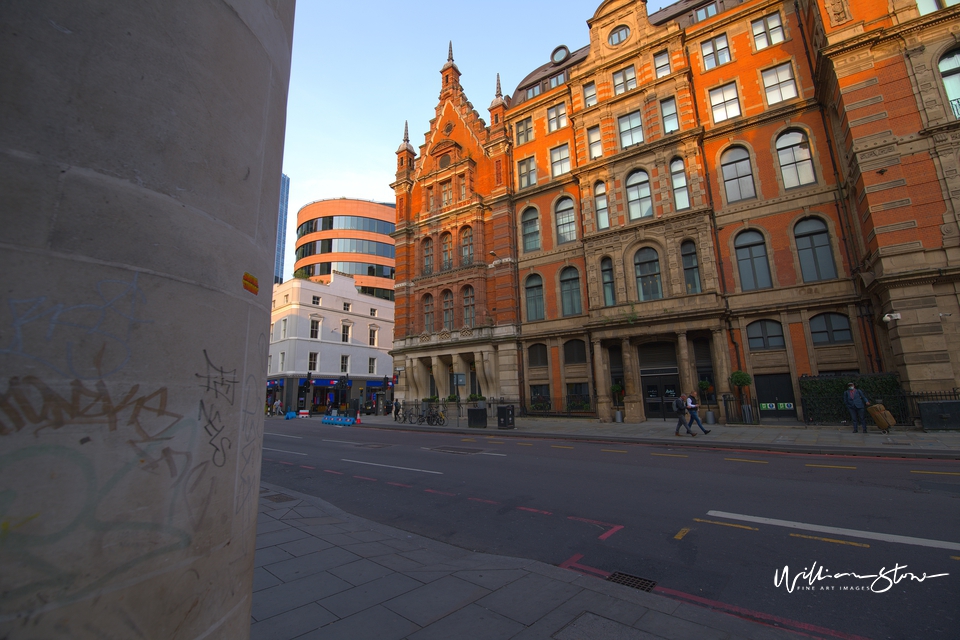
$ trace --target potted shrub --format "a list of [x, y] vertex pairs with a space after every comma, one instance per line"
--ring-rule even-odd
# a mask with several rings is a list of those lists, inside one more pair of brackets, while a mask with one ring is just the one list
[[749, 392], [744, 393], [744, 388], [748, 387], [752, 383], [752, 379], [750, 375], [743, 371], [737, 370], [730, 375], [730, 383], [737, 388], [739, 399], [743, 412], [743, 417], [745, 422], [752, 423], [752, 409], [748, 399]]
[[707, 400], [708, 397], [713, 388], [711, 384], [708, 380], [699, 380], [698, 385], [700, 392], [700, 400], [707, 405], [707, 410], [704, 415], [705, 421], [709, 424], [716, 424], [716, 417], [714, 412], [710, 408], [711, 404]]

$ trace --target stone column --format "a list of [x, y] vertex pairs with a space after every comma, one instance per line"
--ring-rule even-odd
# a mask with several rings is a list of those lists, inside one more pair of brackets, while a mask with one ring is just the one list
[[613, 418], [613, 405], [610, 387], [610, 381], [607, 352], [603, 349], [601, 340], [593, 340], [593, 352], [594, 382], [597, 399], [597, 407], [598, 417], [601, 422], [610, 422]]
[[437, 390], [437, 394], [441, 400], [445, 400], [451, 392], [449, 388], [449, 378], [448, 367], [443, 361], [441, 357], [436, 355], [432, 357], [432, 372]]
[[695, 378], [691, 376], [691, 370], [688, 339], [687, 341], [687, 334], [684, 330], [677, 333], [677, 350], [678, 368], [681, 388], [680, 393], [685, 393], [689, 394], [692, 391], [698, 391], [695, 384]]
[[625, 419], [640, 422], [645, 421], [645, 415], [643, 404], [642, 387], [639, 372], [639, 366], [636, 360], [635, 348], [631, 344], [629, 338], [624, 338], [621, 342], [622, 357], [624, 370], [624, 378], [625, 394], [624, 401]]
[[0, 281], [5, 312], [0, 317], [0, 396], [8, 399], [0, 415], [0, 490], [3, 526], [0, 574], [3, 578], [1, 637], [44, 638], [245, 638], [249, 636], [270, 317], [294, 3], [263, 0], [201, 0], [150, 3], [149, 8], [124, 2], [35, 0], [4, 7], [0, 48], [0, 190], [3, 194], [4, 233], [0, 243]]
[[480, 387], [480, 394], [484, 396], [491, 396], [492, 394], [491, 387], [487, 375], [485, 364], [483, 360], [483, 353], [480, 351], [474, 351], [474, 364], [477, 376], [478, 383]]
[[722, 395], [731, 393], [729, 378], [731, 372], [729, 362], [729, 350], [725, 332], [722, 328], [713, 328], [711, 338], [711, 349], [713, 360], [713, 367], [715, 382], [715, 389], [718, 405], [718, 419], [725, 419], [725, 412]]

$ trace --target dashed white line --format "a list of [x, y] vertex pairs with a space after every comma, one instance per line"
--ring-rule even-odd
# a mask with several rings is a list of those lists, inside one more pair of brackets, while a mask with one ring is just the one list
[[299, 439], [303, 439], [303, 437], [299, 436], [289, 435], [270, 432], [264, 432], [264, 435], [269, 435], [283, 437]]
[[960, 543], [873, 532], [848, 529], [775, 519], [716, 511], [708, 511], [707, 515], [735, 520], [751, 522], [794, 529], [841, 535], [852, 537], [919, 546], [956, 550], [960, 550]]
[[342, 459], [342, 461], [347, 462], [366, 465], [390, 468], [432, 474], [443, 475], [443, 472], [413, 468], [404, 467], [368, 462], [346, 459]]
[[327, 442], [338, 443], [356, 445], [362, 445], [366, 443], [346, 441], [333, 440], [323, 439], [322, 442]]
[[264, 447], [263, 446], [263, 450], [270, 451], [281, 452], [296, 455], [300, 455], [304, 456], [308, 455], [306, 453], [289, 451]]

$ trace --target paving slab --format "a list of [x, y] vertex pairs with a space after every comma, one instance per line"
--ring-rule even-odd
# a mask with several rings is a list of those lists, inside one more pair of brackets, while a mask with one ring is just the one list
[[393, 571], [383, 566], [366, 559], [362, 559], [355, 562], [329, 569], [330, 573], [356, 586], [384, 577], [393, 573]]
[[316, 603], [311, 602], [303, 606], [251, 625], [250, 640], [292, 640], [308, 632], [335, 621], [337, 617]]
[[360, 558], [346, 550], [339, 547], [334, 546], [327, 549], [264, 566], [265, 569], [285, 582], [289, 582], [313, 574], [354, 562]]
[[501, 588], [479, 601], [478, 604], [525, 625], [531, 625], [544, 616], [580, 592], [582, 588], [563, 582], [556, 581], [538, 574], [530, 574]]
[[381, 606], [376, 606], [332, 623], [299, 637], [298, 640], [402, 640], [421, 628], [407, 619]]
[[386, 602], [384, 606], [423, 627], [445, 617], [490, 593], [489, 590], [474, 584], [451, 576], [447, 576]]
[[477, 638], [482, 636], [483, 640], [508, 640], [524, 629], [523, 625], [474, 604], [471, 604], [408, 636], [408, 640], [443, 640]]
[[252, 606], [252, 615], [258, 622], [285, 612], [290, 611], [308, 603], [353, 588], [350, 584], [330, 574], [323, 572], [259, 591], [254, 596]]
[[346, 618], [356, 613], [422, 587], [422, 583], [399, 573], [392, 573], [384, 577], [362, 585], [319, 600], [319, 604], [340, 618]]
[[586, 611], [553, 636], [557, 640], [655, 640], [659, 637]]

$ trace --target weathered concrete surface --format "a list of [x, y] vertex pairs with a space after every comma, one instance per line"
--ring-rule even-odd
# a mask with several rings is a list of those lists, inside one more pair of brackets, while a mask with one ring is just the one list
[[[271, 287], [295, 0], [152, 0], [133, 3], [108, 0], [17, 0], [0, 5], [0, 390], [0, 638], [246, 638], [249, 630]], [[244, 288], [245, 273], [259, 280], [259, 294]]]

